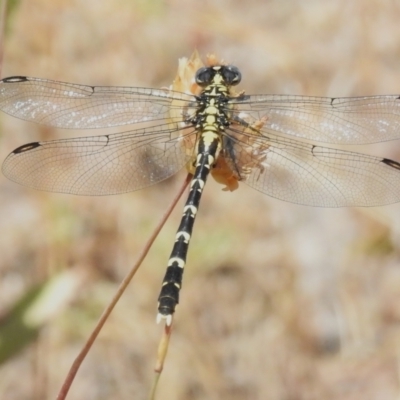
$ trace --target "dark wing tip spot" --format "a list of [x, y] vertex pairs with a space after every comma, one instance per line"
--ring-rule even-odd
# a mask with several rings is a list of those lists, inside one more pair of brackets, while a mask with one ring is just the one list
[[386, 164], [387, 165], [396, 169], [400, 170], [400, 163], [390, 159], [384, 158], [383, 160], [382, 158], [382, 163]]
[[12, 153], [13, 154], [19, 154], [24, 152], [29, 151], [36, 148], [41, 146], [39, 142], [33, 142], [31, 143], [25, 144], [15, 149]]
[[6, 83], [17, 83], [24, 82], [28, 81], [28, 78], [25, 76], [10, 76], [12, 77], [7, 77], [1, 80], [1, 82]]

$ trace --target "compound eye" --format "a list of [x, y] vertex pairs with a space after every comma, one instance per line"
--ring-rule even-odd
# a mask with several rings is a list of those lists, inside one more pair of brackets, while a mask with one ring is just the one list
[[215, 72], [210, 68], [209, 68], [204, 67], [199, 69], [196, 73], [195, 79], [196, 83], [200, 86], [205, 86], [209, 84], [210, 84], [214, 76]]
[[241, 80], [241, 74], [238, 68], [234, 66], [230, 65], [227, 66], [223, 68], [222, 74], [226, 84], [231, 85], [237, 85]]

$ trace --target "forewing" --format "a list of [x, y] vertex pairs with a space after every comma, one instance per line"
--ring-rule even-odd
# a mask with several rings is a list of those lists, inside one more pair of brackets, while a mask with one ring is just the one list
[[281, 95], [243, 95], [231, 100], [237, 109], [234, 113], [234, 117], [251, 124], [264, 120], [264, 127], [274, 132], [320, 142], [339, 144], [364, 144], [397, 139], [400, 138], [400, 95], [361, 97], [333, 98]]
[[126, 87], [88, 86], [27, 77], [11, 77], [0, 80], [0, 109], [13, 116], [21, 119], [60, 128], [86, 129], [91, 128], [104, 128], [143, 122], [161, 120], [170, 116], [172, 106], [176, 109], [174, 121], [178, 123], [182, 119], [179, 111], [189, 103], [194, 101], [194, 97], [187, 94], [166, 90]]
[[243, 140], [237, 131], [232, 130], [228, 132], [233, 150], [230, 156], [230, 165], [236, 165], [242, 179], [250, 186], [266, 194], [282, 200], [304, 205], [328, 207], [357, 206], [374, 206], [394, 203], [400, 201], [400, 166], [398, 162], [382, 158], [309, 144], [292, 139], [283, 138], [263, 130], [263, 135], [251, 138], [251, 143]]
[[[10, 154], [3, 163], [3, 172], [9, 179], [26, 186], [41, 190], [82, 195], [104, 195], [122, 193], [137, 190], [168, 178], [182, 168], [189, 157], [183, 142], [185, 132], [180, 130], [176, 125], [174, 130], [170, 125], [165, 124], [145, 129], [140, 129], [128, 132], [99, 136], [75, 138], [32, 143], [19, 147]], [[185, 134], [190, 136], [193, 132], [187, 129]]]

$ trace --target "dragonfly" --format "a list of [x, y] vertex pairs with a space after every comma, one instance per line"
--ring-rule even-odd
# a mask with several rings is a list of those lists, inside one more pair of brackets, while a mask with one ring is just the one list
[[[341, 98], [331, 98], [289, 95], [251, 95], [233, 90], [241, 80], [240, 70], [231, 64], [215, 63], [198, 68], [189, 90], [162, 89], [114, 86], [90, 86], [22, 76], [13, 76], [0, 80], [0, 110], [17, 118], [57, 128], [76, 129], [96, 129], [141, 124], [128, 131], [102, 135], [33, 142], [20, 146], [9, 154], [1, 167], [4, 175], [17, 183], [41, 190], [81, 195], [107, 195], [135, 191], [164, 180], [186, 167], [193, 176], [158, 300], [158, 321], [163, 320], [170, 326], [177, 305], [190, 241], [204, 186], [210, 174], [229, 190], [235, 190], [240, 182], [277, 199], [309, 206], [329, 207], [386, 205], [400, 201], [400, 162], [342, 149], [344, 145], [370, 144], [400, 138], [400, 95], [393, 95]], [[338, 146], [326, 147], [325, 143]]]

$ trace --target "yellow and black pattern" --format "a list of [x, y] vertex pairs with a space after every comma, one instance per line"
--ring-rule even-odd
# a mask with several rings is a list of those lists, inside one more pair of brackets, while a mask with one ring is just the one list
[[158, 315], [157, 320], [165, 318], [167, 324], [171, 324], [172, 316], [179, 301], [179, 292], [181, 288], [183, 271], [186, 261], [189, 244], [202, 193], [208, 176], [220, 153], [222, 146], [222, 134], [229, 125], [229, 115], [225, 107], [229, 99], [229, 87], [240, 82], [240, 73], [235, 67], [227, 66], [217, 66], [199, 70], [196, 75], [196, 82], [204, 88], [198, 99], [198, 111], [191, 121], [198, 133], [198, 142], [196, 148], [196, 154], [195, 168], [188, 198], [184, 207], [183, 215], [176, 235], [176, 239], [171, 253], [159, 298]]

